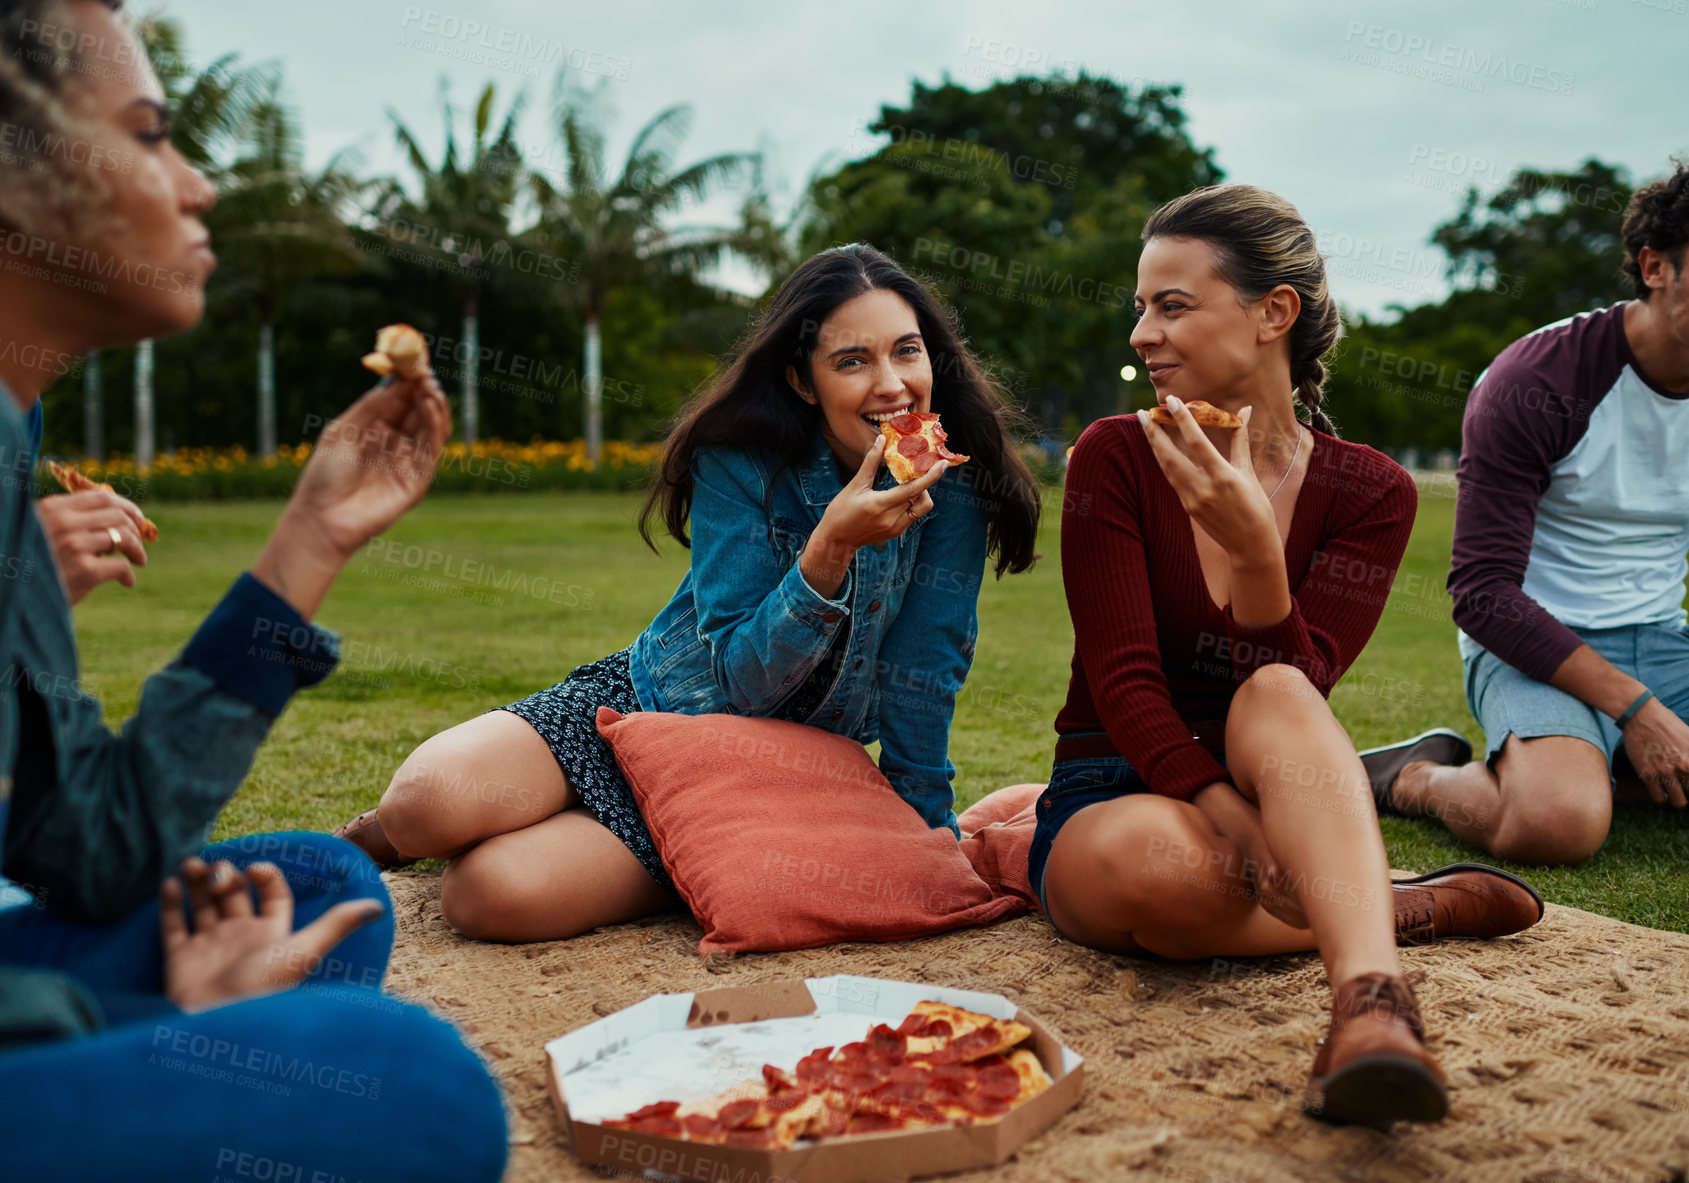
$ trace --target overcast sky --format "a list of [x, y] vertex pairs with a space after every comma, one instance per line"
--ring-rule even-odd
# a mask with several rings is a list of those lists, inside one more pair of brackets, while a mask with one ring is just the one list
[[[167, 0], [165, 11], [181, 20], [196, 60], [235, 50], [247, 61], [280, 60], [315, 165], [342, 148], [359, 147], [370, 171], [401, 171], [386, 111], [396, 109], [435, 155], [442, 137], [437, 88], [444, 75], [458, 104], [469, 105], [489, 78], [506, 94], [530, 90], [522, 144], [542, 160], [556, 160], [548, 100], [559, 65], [579, 84], [604, 86], [614, 161], [640, 125], [669, 104], [692, 103], [695, 118], [681, 161], [732, 150], [763, 150], [776, 188], [789, 203], [812, 170], [866, 154], [885, 141], [862, 130], [884, 103], [906, 103], [912, 80], [980, 86], [1018, 72], [1084, 68], [1119, 82], [1182, 83], [1194, 141], [1213, 148], [1229, 179], [1260, 184], [1292, 198], [1315, 228], [1344, 306], [1371, 312], [1440, 296], [1440, 254], [1426, 244], [1430, 229], [1455, 211], [1466, 183], [1493, 191], [1515, 167], [1572, 168], [1592, 153], [1650, 179], [1689, 151], [1689, 0], [1421, 0], [1417, 3], [1215, 0], [1152, 4], [1131, 0], [852, 0], [847, 4], [730, 0], [691, 4], [614, 0], [455, 0], [410, 4], [379, 0]], [[699, 212], [706, 219], [731, 213], [724, 202]]]

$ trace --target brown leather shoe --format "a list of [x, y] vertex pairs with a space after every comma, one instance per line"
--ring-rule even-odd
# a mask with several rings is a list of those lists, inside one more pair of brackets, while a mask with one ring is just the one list
[[1396, 880], [1393, 885], [1396, 935], [1398, 945], [1416, 945], [1447, 937], [1488, 939], [1517, 933], [1539, 922], [1545, 911], [1541, 897], [1526, 881], [1491, 866], [1473, 863], [1456, 863], [1410, 879]]
[[1446, 1080], [1425, 1046], [1423, 1029], [1416, 1000], [1406, 977], [1372, 973], [1358, 976], [1334, 988], [1331, 1024], [1312, 1070], [1305, 1105], [1309, 1114], [1327, 1121], [1364, 1124], [1381, 1128], [1396, 1120], [1439, 1121], [1447, 1114]]
[[398, 869], [412, 865], [419, 860], [401, 855], [386, 836], [377, 817], [378, 809], [371, 809], [362, 813], [333, 832], [333, 836], [347, 840], [362, 850], [383, 870]]

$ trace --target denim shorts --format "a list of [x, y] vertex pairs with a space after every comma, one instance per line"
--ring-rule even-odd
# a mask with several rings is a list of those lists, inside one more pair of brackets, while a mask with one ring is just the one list
[[1049, 856], [1057, 833], [1073, 815], [1090, 805], [1123, 796], [1151, 791], [1147, 783], [1122, 756], [1081, 758], [1055, 762], [1049, 784], [1035, 804], [1036, 825], [1028, 856], [1029, 881], [1044, 913], [1048, 916], [1043, 879]]
[[[1534, 679], [1462, 636], [1467, 702], [1486, 736], [1486, 763], [1493, 769], [1509, 734], [1527, 739], [1549, 736], [1570, 736], [1584, 739], [1607, 755], [1610, 764], [1623, 738], [1613, 719], [1568, 693]], [[1620, 670], [1642, 682], [1678, 717], [1689, 721], [1689, 626], [1638, 625], [1611, 629], [1572, 629], [1584, 642]]]

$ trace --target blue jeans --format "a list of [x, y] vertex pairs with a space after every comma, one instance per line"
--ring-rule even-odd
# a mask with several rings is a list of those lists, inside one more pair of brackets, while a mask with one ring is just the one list
[[1036, 826], [1028, 855], [1029, 881], [1045, 915], [1049, 913], [1044, 887], [1044, 877], [1053, 843], [1062, 826], [1079, 811], [1093, 804], [1127, 795], [1152, 791], [1141, 776], [1122, 756], [1072, 759], [1053, 763], [1050, 783], [1035, 805]]
[[378, 992], [392, 942], [391, 904], [374, 864], [348, 843], [317, 833], [253, 835], [206, 848], [204, 858], [272, 862], [284, 872], [296, 897], [295, 924], [301, 927], [341, 900], [375, 898], [388, 907], [387, 915], [346, 938], [296, 990], [184, 1015], [162, 997], [163, 968], [156, 902], [110, 926], [81, 926], [26, 904], [0, 912], [0, 961], [70, 973], [99, 998], [112, 1025], [92, 1035], [0, 1050], [0, 1178], [32, 1181], [122, 1179], [129, 1183], [283, 1181], [498, 1180], [507, 1154], [504, 1113], [497, 1085], [447, 1022]]

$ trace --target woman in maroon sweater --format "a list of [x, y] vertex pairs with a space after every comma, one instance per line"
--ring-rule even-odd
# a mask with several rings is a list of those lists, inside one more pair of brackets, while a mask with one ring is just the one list
[[[1334, 992], [1332, 1023], [1309, 1084], [1309, 1111], [1341, 1121], [1438, 1120], [1447, 1109], [1442, 1074], [1425, 1049], [1416, 1003], [1397, 961], [1397, 938], [1513, 933], [1540, 918], [1541, 901], [1521, 880], [1469, 864], [1443, 870], [1393, 892], [1366, 771], [1324, 699], [1375, 628], [1412, 529], [1417, 495], [1411, 476], [1377, 451], [1338, 439], [1319, 407], [1324, 357], [1341, 328], [1312, 233], [1290, 202], [1252, 186], [1228, 185], [1199, 190], [1164, 206], [1147, 223], [1137, 281], [1139, 323], [1131, 338], [1173, 422], [1160, 426], [1146, 412], [1094, 422], [1071, 454], [1062, 527], [1062, 563], [1076, 645], [1051, 784], [1039, 800], [1029, 874], [1050, 921], [1069, 938], [1108, 951], [1190, 958], [1320, 951]], [[1186, 404], [1198, 399], [1239, 416], [1243, 428], [1199, 427]], [[1306, 426], [1296, 418], [1295, 400], [1311, 412]]]

